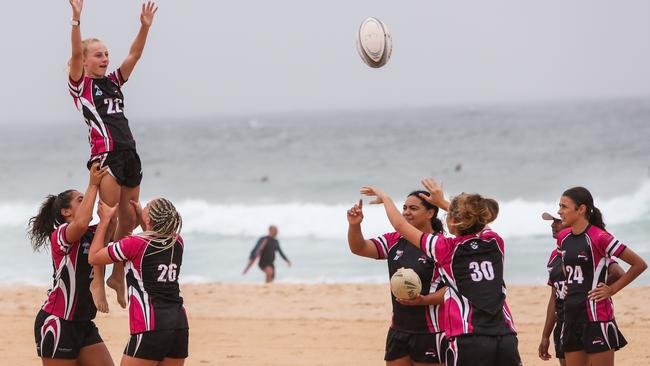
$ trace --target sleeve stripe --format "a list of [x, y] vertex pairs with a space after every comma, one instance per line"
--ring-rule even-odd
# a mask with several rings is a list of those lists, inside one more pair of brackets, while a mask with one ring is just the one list
[[388, 254], [388, 247], [385, 238], [382, 236], [380, 236], [375, 239], [374, 238], [375, 244], [381, 251], [380, 259], [381, 258], [386, 258]]
[[386, 257], [383, 252], [383, 248], [382, 250], [381, 245], [376, 239], [371, 239], [375, 246], [377, 251], [377, 259], [383, 259]]
[[616, 239], [612, 239], [612, 240], [608, 245], [606, 251], [607, 255], [610, 256], [614, 255], [614, 253], [616, 253], [618, 249], [622, 244], [617, 240]]
[[113, 251], [114, 251], [112, 247], [110, 245], [108, 248], [108, 252], [109, 256], [113, 262], [120, 262], [120, 260], [114, 256]]
[[116, 262], [126, 260], [126, 259], [120, 247], [120, 243], [118, 241], [117, 243], [113, 243], [109, 244], [109, 253], [113, 253], [116, 258]]
[[437, 240], [437, 235], [433, 235], [425, 233], [423, 233], [420, 242], [421, 240], [421, 250], [424, 251], [425, 255], [428, 257], [433, 259], [437, 261], [435, 258], [435, 244]]

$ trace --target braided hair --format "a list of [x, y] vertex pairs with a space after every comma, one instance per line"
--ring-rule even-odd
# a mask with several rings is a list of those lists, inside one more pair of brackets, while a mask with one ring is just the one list
[[[152, 230], [142, 233], [153, 241], [162, 245], [160, 249], [166, 249], [174, 246], [180, 233], [182, 226], [182, 218], [172, 203], [168, 199], [162, 198], [157, 198], [149, 202], [149, 210], [148, 214], [151, 224], [150, 229]], [[170, 237], [172, 239], [169, 244], [165, 244]]]

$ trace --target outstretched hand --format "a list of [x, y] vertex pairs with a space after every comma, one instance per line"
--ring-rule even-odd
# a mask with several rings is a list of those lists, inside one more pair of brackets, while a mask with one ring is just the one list
[[347, 218], [350, 225], [359, 225], [363, 220], [363, 203], [362, 199], [360, 199], [358, 204], [356, 204], [351, 208], [347, 211]]
[[73, 12], [73, 17], [78, 20], [83, 8], [83, 4], [84, 0], [69, 0], [69, 2], [72, 8]]
[[101, 221], [109, 222], [115, 215], [116, 214], [119, 203], [114, 206], [110, 206], [100, 200], [98, 204], [97, 213]]
[[89, 184], [96, 186], [99, 186], [104, 176], [108, 174], [108, 167], [104, 167], [100, 168], [100, 166], [99, 162], [96, 162], [91, 165], [89, 173], [90, 175], [89, 180]]
[[368, 203], [372, 204], [383, 204], [384, 202], [384, 197], [386, 197], [386, 194], [384, 192], [377, 188], [368, 186], [365, 186], [361, 188], [360, 193], [363, 195], [368, 196], [372, 196], [376, 197], [376, 198]]
[[145, 3], [142, 4], [142, 10], [140, 18], [141, 23], [143, 26], [150, 27], [153, 22], [154, 16], [158, 9], [158, 7], [156, 3], [152, 1], [148, 1], [145, 5]]
[[419, 197], [424, 200], [435, 206], [440, 207], [445, 202], [444, 191], [444, 186], [441, 181], [439, 184], [433, 177], [422, 179], [421, 183], [424, 187], [430, 194], [429, 196], [423, 194], [419, 194]]

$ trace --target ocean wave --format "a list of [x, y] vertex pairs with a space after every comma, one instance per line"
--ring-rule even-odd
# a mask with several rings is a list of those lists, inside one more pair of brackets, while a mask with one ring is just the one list
[[[176, 206], [183, 217], [183, 229], [185, 233], [246, 237], [256, 237], [265, 232], [269, 224], [276, 224], [280, 229], [280, 236], [287, 238], [341, 239], [347, 236], [346, 210], [351, 206], [347, 204], [327, 204], [303, 202], [294, 202], [271, 204], [218, 204], [198, 199], [190, 199], [176, 202]], [[558, 202], [528, 201], [521, 199], [500, 202], [500, 216], [491, 226], [504, 237], [522, 237], [549, 234], [549, 223], [541, 220], [540, 216], [543, 211], [555, 213]], [[596, 204], [603, 212], [606, 223], [611, 226], [650, 221], [650, 181], [646, 181], [633, 193], [603, 200], [596, 199]], [[4, 202], [0, 204], [0, 227], [15, 228], [26, 227], [28, 219], [37, 211], [38, 203]], [[363, 233], [367, 236], [379, 235], [389, 230], [390, 226], [385, 216], [383, 207], [366, 205], [364, 211]]]

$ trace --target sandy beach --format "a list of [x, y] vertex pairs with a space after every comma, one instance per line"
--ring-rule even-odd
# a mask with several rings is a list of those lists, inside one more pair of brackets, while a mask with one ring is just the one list
[[[225, 284], [183, 285], [182, 291], [190, 317], [190, 356], [185, 365], [384, 365], [383, 357], [385, 337], [390, 318], [390, 304], [388, 288], [384, 285], [293, 285], [285, 284], [259, 285]], [[1, 364], [18, 366], [41, 364], [35, 353], [33, 334], [34, 317], [45, 298], [46, 287], [2, 287], [3, 296], [0, 300], [0, 327], [6, 331], [0, 337]], [[650, 315], [642, 315], [650, 302], [650, 287], [626, 289], [615, 297], [617, 320], [629, 343], [627, 347], [617, 353], [617, 365], [650, 365], [650, 351], [643, 340], [650, 338]], [[555, 361], [544, 362], [538, 359], [536, 353], [543, 322], [549, 288], [542, 286], [510, 286], [509, 301], [519, 332], [520, 351], [525, 365], [557, 365]], [[120, 309], [110, 294], [111, 314], [100, 314], [95, 321], [117, 365], [128, 336], [127, 310]]]

